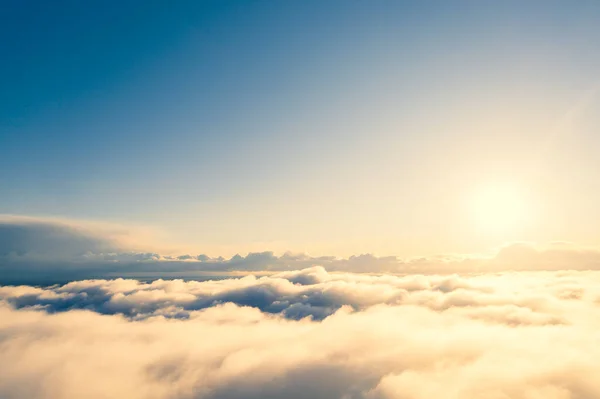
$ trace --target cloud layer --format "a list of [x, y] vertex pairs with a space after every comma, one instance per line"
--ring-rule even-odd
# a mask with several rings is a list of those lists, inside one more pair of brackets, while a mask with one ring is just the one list
[[245, 256], [236, 255], [228, 259], [189, 254], [167, 255], [155, 251], [152, 245], [142, 245], [148, 232], [140, 230], [128, 230], [123, 227], [76, 222], [16, 217], [0, 217], [0, 284], [46, 284], [61, 283], [78, 279], [125, 277], [143, 278], [174, 277], [197, 278], [203, 274], [228, 273], [237, 271], [246, 272], [271, 272], [297, 270], [320, 265], [331, 271], [439, 274], [446, 273], [465, 273], [516, 270], [600, 270], [600, 251], [596, 249], [582, 248], [567, 243], [556, 243], [543, 248], [524, 243], [513, 243], [502, 248], [495, 254], [487, 256], [442, 256], [406, 259], [401, 259], [394, 256], [380, 257], [370, 254], [365, 254], [343, 259], [332, 256], [313, 257], [306, 254], [294, 254], [288, 253], [278, 256], [271, 252], [251, 253]]
[[[361, 311], [375, 305], [405, 305], [425, 307], [434, 311], [441, 311], [454, 308], [493, 306], [509, 311], [513, 323], [536, 324], [552, 324], [560, 321], [538, 310], [555, 306], [554, 297], [579, 299], [584, 290], [578, 286], [560, 285], [545, 298], [539, 298], [538, 293], [515, 296], [513, 292], [497, 285], [501, 282], [507, 285], [506, 276], [493, 278], [493, 285], [488, 284], [489, 275], [480, 275], [467, 278], [456, 275], [442, 276], [409, 275], [403, 277], [387, 275], [378, 276], [342, 273], [329, 273], [321, 266], [298, 271], [286, 272], [258, 278], [252, 274], [242, 278], [205, 281], [159, 280], [144, 282], [123, 279], [74, 281], [66, 284], [47, 287], [15, 286], [0, 287], [0, 298], [17, 309], [43, 309], [50, 313], [81, 309], [89, 310], [103, 314], [120, 314], [137, 320], [158, 316], [169, 318], [188, 319], [197, 311], [227, 303], [256, 308], [261, 311], [291, 319], [311, 318], [319, 321], [346, 307], [354, 311]], [[529, 274], [515, 279], [521, 285], [528, 280]], [[542, 273], [534, 275], [536, 279], [544, 277]]]
[[0, 398], [97, 398], [116, 397], [139, 398], [338, 398], [405, 399], [445, 398], [588, 399], [600, 397], [598, 330], [600, 326], [600, 272], [530, 272], [483, 274], [471, 276], [374, 276], [345, 273], [329, 273], [319, 267], [267, 276], [199, 282], [161, 280], [150, 283], [122, 279], [83, 281], [43, 288], [27, 286], [0, 287]]

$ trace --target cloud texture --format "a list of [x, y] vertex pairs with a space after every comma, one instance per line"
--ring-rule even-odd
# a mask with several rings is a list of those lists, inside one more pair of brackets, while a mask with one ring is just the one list
[[467, 276], [449, 275], [372, 276], [347, 273], [329, 273], [319, 267], [267, 276], [199, 282], [157, 280], [150, 284], [124, 279], [83, 281], [43, 288], [24, 286], [0, 287], [0, 398], [99, 398], [116, 397], [139, 398], [337, 398], [404, 399], [447, 398], [588, 399], [600, 397], [599, 367], [600, 349], [597, 332], [600, 328], [600, 273], [594, 271], [494, 273]]

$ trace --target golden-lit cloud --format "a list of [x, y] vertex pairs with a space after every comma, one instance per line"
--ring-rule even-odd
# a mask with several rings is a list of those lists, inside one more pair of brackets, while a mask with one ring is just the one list
[[328, 273], [319, 267], [260, 278], [251, 277], [207, 282], [157, 281], [149, 284], [131, 280], [84, 281], [46, 288], [4, 286], [0, 292], [0, 348], [3, 366], [0, 372], [0, 396], [14, 398], [100, 398], [111, 397], [144, 398], [374, 398], [417, 399], [435, 397], [545, 399], [592, 398], [600, 396], [597, 335], [600, 317], [599, 272], [536, 272], [485, 274], [474, 276], [373, 276], [345, 273]]
[[251, 253], [224, 258], [189, 252], [161, 252], [162, 246], [155, 244], [146, 231], [111, 225], [46, 219], [5, 218], [0, 221], [0, 284], [52, 284], [81, 279], [125, 277], [148, 278], [196, 278], [207, 274], [258, 273], [271, 273], [320, 266], [330, 271], [341, 271], [371, 273], [419, 274], [483, 273], [515, 270], [519, 271], [556, 270], [600, 270], [600, 249], [591, 247], [584, 247], [569, 243], [553, 243], [549, 245], [539, 246], [532, 243], [509, 243], [487, 254], [446, 255], [403, 258], [392, 256], [378, 256], [367, 253], [344, 258], [333, 256], [313, 256], [302, 253], [288, 253], [279, 254], [269, 251]]

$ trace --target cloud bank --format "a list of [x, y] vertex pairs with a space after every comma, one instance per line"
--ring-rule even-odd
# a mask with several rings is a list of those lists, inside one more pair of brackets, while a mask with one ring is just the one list
[[445, 398], [588, 399], [600, 397], [598, 331], [600, 327], [600, 271], [491, 273], [472, 276], [445, 275], [377, 276], [348, 273], [331, 273], [317, 267], [268, 276], [196, 282], [158, 280], [150, 284], [128, 279], [81, 281], [43, 288], [24, 286], [0, 287], [0, 397], [5, 398], [193, 398], [202, 399], [265, 398], [325, 398], [406, 399]]
[[370, 254], [363, 254], [345, 259], [332, 256], [313, 257], [307, 254], [296, 254], [288, 253], [278, 256], [271, 252], [251, 253], [245, 256], [236, 255], [228, 259], [220, 257], [212, 258], [203, 254], [165, 254], [155, 250], [157, 246], [144, 244], [150, 234], [142, 229], [130, 230], [123, 227], [80, 222], [4, 216], [0, 218], [0, 284], [51, 284], [80, 279], [126, 277], [144, 278], [173, 277], [197, 278], [203, 274], [242, 272], [272, 272], [297, 270], [320, 265], [330, 271], [364, 272], [405, 274], [412, 273], [438, 274], [449, 273], [476, 273], [513, 270], [600, 270], [600, 251], [592, 248], [581, 248], [567, 243], [556, 243], [541, 249], [528, 243], [514, 243], [501, 248], [497, 253], [487, 256], [442, 256], [402, 259], [394, 256], [380, 257]]

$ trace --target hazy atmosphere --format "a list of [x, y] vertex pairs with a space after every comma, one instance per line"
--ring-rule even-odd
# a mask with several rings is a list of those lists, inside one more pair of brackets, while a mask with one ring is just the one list
[[6, 0], [0, 9], [0, 360], [0, 399], [145, 398], [231, 399], [238, 398], [423, 399], [599, 399], [600, 250], [600, 1], [577, 1], [152, 1], [54, 2]]

